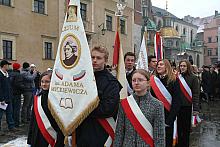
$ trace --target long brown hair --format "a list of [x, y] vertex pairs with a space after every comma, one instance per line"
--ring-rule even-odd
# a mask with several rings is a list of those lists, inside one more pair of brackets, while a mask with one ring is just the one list
[[[158, 61], [156, 67], [157, 67], [159, 62], [161, 61], [164, 62], [165, 66], [165, 68], [166, 74], [168, 78], [167, 83], [168, 84], [171, 82], [176, 80], [176, 75], [174, 73], [169, 61], [166, 59], [161, 59], [159, 60]], [[156, 69], [156, 76], [160, 76], [159, 75]]]
[[187, 66], [187, 69], [186, 74], [189, 75], [193, 73], [192, 66], [191, 68], [191, 63], [187, 60], [181, 60], [179, 63], [179, 72], [180, 70], [180, 64], [183, 62], [185, 62]]

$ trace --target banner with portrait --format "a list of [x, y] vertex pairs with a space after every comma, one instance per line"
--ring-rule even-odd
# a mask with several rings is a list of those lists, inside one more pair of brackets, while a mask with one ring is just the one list
[[77, 127], [97, 106], [99, 101], [98, 97], [96, 84], [91, 61], [89, 47], [87, 41], [85, 32], [80, 14], [80, 0], [71, 0], [67, 8], [67, 12], [61, 34], [54, 66], [50, 87], [50, 91], [48, 97], [49, 108], [56, 121], [64, 134], [66, 136], [72, 133]]

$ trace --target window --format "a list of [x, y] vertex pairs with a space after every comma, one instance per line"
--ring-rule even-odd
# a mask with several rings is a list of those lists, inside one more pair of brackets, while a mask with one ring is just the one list
[[50, 42], [45, 42], [45, 47], [44, 45], [45, 51], [45, 59], [52, 59], [52, 43]]
[[11, 6], [11, 0], [0, 0], [0, 5]]
[[212, 41], [212, 37], [208, 37], [208, 43], [211, 43]]
[[186, 28], [184, 28], [183, 31], [183, 35], [186, 35]]
[[121, 34], [125, 34], [126, 28], [125, 24], [125, 20], [121, 19], [120, 20], [120, 28]]
[[12, 59], [12, 41], [7, 40], [3, 40], [3, 59], [13, 60]]
[[179, 47], [179, 41], [176, 41], [176, 47]]
[[218, 36], [216, 36], [216, 41], [218, 44]]
[[178, 32], [179, 31], [179, 27], [177, 25], [176, 27], [176, 31]]
[[112, 31], [112, 16], [106, 15], [106, 28], [108, 31]]
[[169, 47], [173, 46], [173, 41], [172, 40], [168, 40], [167, 43], [167, 47]]
[[218, 48], [216, 48], [216, 56], [218, 56]]
[[190, 43], [194, 42], [193, 41], [193, 30], [191, 30], [190, 35]]
[[212, 49], [210, 47], [208, 50], [208, 56], [212, 56]]
[[83, 21], [86, 21], [87, 16], [86, 12], [87, 14], [87, 4], [81, 3], [80, 4], [80, 8], [81, 16]]
[[34, 0], [34, 12], [42, 14], [45, 14], [45, 0]]

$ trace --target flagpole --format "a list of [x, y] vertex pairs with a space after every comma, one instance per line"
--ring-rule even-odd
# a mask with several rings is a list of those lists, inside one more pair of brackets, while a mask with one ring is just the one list
[[148, 38], [147, 29], [144, 33], [145, 45], [147, 54], [148, 54], [147, 41]]
[[[76, 147], [76, 134], [75, 129], [72, 133], [72, 147]], [[66, 14], [68, 12], [68, 8], [70, 0], [67, 0], [67, 5], [65, 6], [67, 6], [66, 10]]]
[[76, 147], [76, 133], [75, 130], [72, 134], [72, 147]]

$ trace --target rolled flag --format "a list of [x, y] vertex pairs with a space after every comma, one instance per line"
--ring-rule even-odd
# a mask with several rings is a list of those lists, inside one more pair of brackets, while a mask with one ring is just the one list
[[80, 13], [80, 0], [70, 0], [68, 8], [62, 30], [58, 47], [57, 52], [55, 63], [53, 68], [54, 70], [51, 81], [48, 99], [49, 107], [50, 110], [55, 119], [65, 136], [70, 135], [80, 124], [97, 106], [99, 102], [96, 84], [94, 76], [91, 58], [87, 58], [91, 56], [84, 29], [83, 24]]
[[201, 124], [201, 120], [199, 116], [200, 115], [192, 115], [192, 127], [196, 127], [200, 122]]
[[117, 31], [116, 34], [114, 47], [113, 60], [113, 66], [116, 67], [116, 76], [118, 80], [122, 86], [123, 87], [120, 92], [120, 99], [126, 98], [127, 96], [127, 82], [128, 84], [126, 77], [125, 67], [123, 55], [123, 51], [120, 43], [119, 31]]
[[136, 69], [144, 69], [148, 71], [148, 57], [147, 52], [146, 48], [147, 50], [145, 40], [145, 36], [143, 35], [142, 43], [141, 46], [138, 58], [137, 65]]
[[163, 59], [163, 47], [162, 38], [159, 33], [160, 32], [156, 32], [154, 39], [155, 54], [156, 56], [157, 61], [161, 59]]

